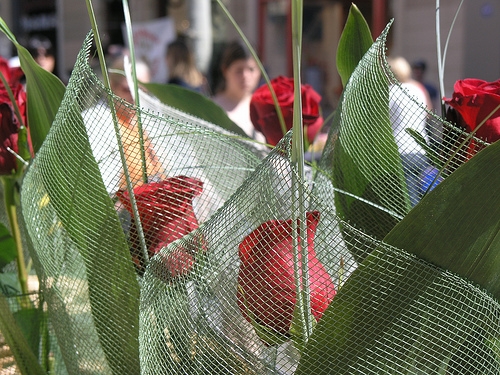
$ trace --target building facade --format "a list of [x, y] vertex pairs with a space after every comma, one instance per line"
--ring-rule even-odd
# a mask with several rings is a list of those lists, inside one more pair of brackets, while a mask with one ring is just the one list
[[[478, 78], [490, 81], [500, 79], [500, 46], [498, 42], [500, 34], [500, 0], [465, 0], [458, 14], [451, 31], [444, 61], [445, 65], [444, 76], [444, 95], [449, 97], [453, 90], [453, 85], [456, 80], [467, 78]], [[392, 36], [392, 43], [389, 53], [405, 56], [409, 60], [424, 59], [428, 64], [428, 70], [427, 79], [438, 84], [438, 71], [436, 27], [436, 0], [393, 0], [391, 5], [394, 18], [394, 24], [391, 32]], [[440, 3], [441, 49], [444, 50], [450, 29], [461, 0], [442, 0]]]
[[[48, 36], [54, 43], [57, 56], [56, 72], [65, 82], [68, 78], [84, 37], [91, 28], [85, 0], [0, 0], [0, 14], [21, 42], [25, 42], [30, 35], [41, 34]], [[304, 5], [304, 54], [303, 58], [304, 78], [323, 94], [327, 103], [334, 103], [341, 89], [335, 66], [336, 43], [341, 33], [350, 2], [329, 0], [305, 0]], [[290, 21], [290, 0], [222, 0], [229, 11], [261, 57], [270, 77], [291, 74]], [[168, 16], [174, 20], [176, 31], [190, 36], [194, 39], [206, 37], [207, 30], [201, 30], [194, 25], [202, 3], [209, 3], [211, 25], [211, 42], [200, 40], [197, 50], [207, 49], [208, 44], [213, 44], [206, 53], [216, 53], [218, 48], [225, 42], [239, 37], [236, 30], [215, 0], [130, 0], [132, 23], [140, 23]], [[124, 43], [122, 32], [123, 16], [121, 0], [93, 0], [92, 4], [104, 45]], [[5, 37], [0, 42], [0, 53], [5, 56], [15, 53]], [[357, 4], [371, 20], [371, 0], [360, 0]], [[376, 4], [387, 0], [374, 0]], [[206, 63], [202, 70], [208, 70]]]
[[[472, 77], [493, 80], [500, 78], [500, 48], [497, 42], [500, 31], [500, 0], [465, 0], [455, 21], [447, 47], [444, 81], [445, 95], [450, 95], [454, 83], [458, 78]], [[0, 14], [22, 43], [28, 35], [39, 33], [47, 35], [54, 41], [57, 55], [57, 73], [63, 80], [67, 80], [84, 37], [91, 28], [85, 0], [0, 0]], [[390, 19], [394, 18], [388, 45], [388, 54], [404, 56], [411, 62], [418, 59], [425, 60], [428, 66], [427, 79], [438, 85], [438, 67], [436, 33], [436, 0], [360, 0], [355, 2], [367, 19], [375, 37]], [[303, 80], [314, 86], [324, 96], [325, 104], [334, 107], [342, 88], [335, 68], [336, 48], [351, 2], [346, 0], [304, 0]], [[132, 23], [144, 22], [168, 16], [174, 21], [176, 32], [186, 34], [199, 41], [196, 52], [200, 54], [204, 50], [205, 59], [203, 70], [207, 70], [206, 56], [214, 54], [223, 42], [240, 37], [215, 0], [130, 0]], [[291, 59], [289, 23], [290, 0], [221, 0], [258, 52], [270, 76], [291, 74]], [[123, 43], [122, 27], [123, 21], [122, 0], [93, 0], [92, 4], [104, 43]], [[440, 0], [441, 43], [444, 48], [448, 32], [461, 0]], [[9, 42], [3, 36], [0, 40], [0, 54], [8, 57], [14, 52]], [[200, 9], [204, 9], [201, 15], [211, 23], [210, 32], [200, 28]]]

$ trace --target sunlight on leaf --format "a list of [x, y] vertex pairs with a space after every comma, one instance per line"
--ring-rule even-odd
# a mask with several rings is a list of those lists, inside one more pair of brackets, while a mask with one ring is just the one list
[[341, 77], [343, 86], [345, 87], [352, 73], [363, 56], [368, 50], [373, 43], [373, 41], [369, 27], [364, 17], [355, 4], [352, 4], [349, 13], [348, 17], [337, 48], [337, 69]]

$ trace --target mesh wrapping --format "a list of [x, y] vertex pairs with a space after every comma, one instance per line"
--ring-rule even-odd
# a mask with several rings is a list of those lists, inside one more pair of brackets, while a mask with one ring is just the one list
[[[291, 134], [287, 134], [270, 154], [221, 129], [167, 107], [144, 94], [141, 110], [120, 101], [105, 89], [88, 64], [89, 37], [78, 58], [60, 110], [48, 136], [23, 182], [22, 200], [27, 229], [35, 250], [32, 255], [68, 374], [234, 374], [363, 373], [426, 374], [499, 373], [498, 304], [494, 298], [466, 280], [383, 243], [383, 237], [412, 207], [409, 191], [423, 188], [408, 183], [396, 143], [384, 141], [391, 133], [389, 102], [404, 103], [402, 118], [425, 115], [429, 141], [440, 156], [450, 155], [464, 135], [447, 123], [422, 109], [391, 74], [385, 58], [385, 33], [363, 59], [346, 88], [320, 164], [306, 168], [304, 181], [291, 160]], [[322, 297], [333, 303], [324, 316], [334, 317], [335, 333], [323, 325], [315, 326], [330, 338], [330, 344], [301, 358], [299, 346], [287, 332], [280, 343], [269, 345], [257, 334], [256, 323], [275, 320], [288, 322], [283, 306], [290, 306], [289, 290], [272, 276], [256, 278], [260, 272], [280, 272], [276, 265], [291, 266], [287, 240], [280, 237], [301, 204], [316, 222], [301, 240], [314, 242], [314, 256], [308, 257], [311, 286], [318, 294], [310, 297], [314, 317], [322, 315], [314, 307]], [[132, 179], [141, 225], [136, 224], [130, 192], [122, 188], [123, 167], [107, 102], [111, 99], [117, 110], [141, 119], [146, 139], [156, 153], [147, 168], [148, 184]], [[239, 288], [246, 240], [255, 248], [268, 246], [277, 235], [276, 255], [254, 269], [256, 283], [243, 293]], [[153, 203], [141, 200], [141, 188], [153, 186], [160, 202], [171, 210], [156, 210]], [[360, 149], [360, 145], [374, 152], [361, 154], [349, 164], [339, 165], [334, 162], [340, 153]], [[352, 180], [360, 175], [373, 182], [364, 192], [348, 190]], [[251, 300], [253, 291], [277, 297], [276, 305]], [[249, 318], [249, 304], [253, 303], [267, 314]], [[403, 187], [401, 195], [391, 195], [388, 183]], [[458, 156], [445, 168], [444, 176], [452, 172]], [[141, 163], [128, 158], [129, 173]], [[375, 113], [387, 120], [381, 124], [373, 120]], [[263, 225], [273, 233], [256, 233]], [[375, 212], [386, 215], [374, 222]], [[133, 130], [121, 136], [137, 137]], [[136, 138], [122, 141], [134, 145]], [[147, 264], [145, 252], [152, 257]]]

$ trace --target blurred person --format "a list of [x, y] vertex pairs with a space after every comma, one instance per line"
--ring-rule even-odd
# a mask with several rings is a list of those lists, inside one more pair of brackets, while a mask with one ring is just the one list
[[243, 45], [236, 41], [228, 44], [222, 52], [220, 64], [219, 66], [222, 80], [216, 91], [213, 101], [225, 110], [230, 119], [235, 123], [251, 138], [264, 142], [265, 138], [262, 134], [256, 131], [250, 118], [250, 102], [254, 91], [260, 82], [261, 74], [257, 63], [251, 54]]
[[[134, 104], [132, 93], [133, 88], [130, 88], [125, 75], [125, 63], [124, 56], [122, 55], [115, 58], [111, 63], [109, 70], [109, 75], [110, 87], [113, 93], [129, 103]], [[151, 81], [151, 72], [147, 63], [142, 60], [137, 60], [135, 66], [137, 79], [139, 82], [148, 83]]]
[[55, 59], [55, 55], [53, 45], [49, 38], [41, 35], [34, 35], [29, 39], [26, 47], [36, 62], [44, 69], [50, 72], [54, 72], [56, 60]]
[[427, 125], [429, 97], [423, 86], [411, 77], [412, 70], [410, 65], [406, 59], [402, 57], [394, 57], [387, 60], [396, 79], [400, 82], [401, 86], [397, 84], [391, 85], [389, 92], [389, 112], [392, 129], [401, 159], [406, 180], [411, 205], [415, 206], [421, 198], [421, 176], [425, 169], [429, 166], [429, 162], [427, 158], [424, 150], [406, 129], [411, 129], [417, 132], [428, 142]]
[[205, 78], [196, 66], [194, 57], [186, 42], [182, 39], [178, 39], [167, 45], [166, 60], [169, 75], [168, 84], [175, 84], [188, 89], [201, 93], [207, 93], [206, 82]]
[[427, 63], [423, 60], [418, 60], [412, 63], [412, 74], [413, 78], [418, 82], [423, 85], [429, 96], [432, 107], [434, 110], [438, 108], [438, 91], [437, 87], [433, 84], [425, 80], [425, 76], [427, 69]]
[[[112, 196], [120, 189], [126, 189], [126, 181], [122, 171], [122, 165], [112, 115], [105, 97], [92, 107], [82, 112], [93, 154], [97, 162], [108, 193]], [[115, 100], [115, 108], [129, 174], [133, 187], [142, 184], [142, 177], [141, 156], [136, 112], [127, 104], [134, 104], [133, 97], [124, 72], [125, 71], [124, 56], [120, 56], [113, 61], [109, 68], [109, 76], [110, 88], [114, 94], [125, 101]], [[159, 180], [162, 176], [162, 169], [146, 135], [144, 135], [145, 142], [147, 175], [149, 181]], [[136, 63], [136, 73], [138, 81], [146, 83], [150, 81], [151, 76], [149, 66], [139, 59]]]
[[[415, 81], [422, 85], [425, 91], [427, 92], [430, 103], [429, 108], [435, 112], [441, 108], [441, 101], [439, 97], [439, 91], [435, 85], [429, 82], [425, 79], [425, 75], [427, 70], [427, 63], [423, 60], [418, 60], [413, 62], [412, 66], [412, 76]], [[428, 132], [430, 139], [430, 145], [434, 150], [438, 150], [440, 145], [442, 141], [442, 131], [443, 133], [442, 124], [440, 126], [434, 122], [428, 122]]]

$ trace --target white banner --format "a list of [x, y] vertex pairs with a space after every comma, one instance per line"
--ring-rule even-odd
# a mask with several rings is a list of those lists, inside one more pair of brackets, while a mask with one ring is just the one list
[[[148, 64], [151, 70], [151, 78], [152, 82], [161, 83], [166, 83], [168, 76], [166, 61], [166, 50], [169, 43], [176, 39], [176, 33], [174, 21], [170, 17], [165, 17], [145, 22], [137, 23], [133, 23], [132, 27], [136, 59], [142, 59]], [[125, 26], [123, 26], [122, 30], [124, 38], [128, 42]]]

